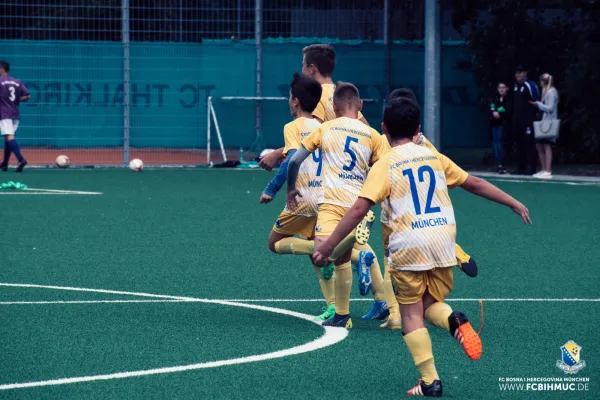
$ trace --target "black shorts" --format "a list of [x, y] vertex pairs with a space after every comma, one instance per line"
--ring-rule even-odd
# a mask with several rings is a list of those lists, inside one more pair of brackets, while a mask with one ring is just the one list
[[556, 142], [556, 138], [552, 138], [554, 139], [537, 139], [535, 140], [536, 144], [545, 144], [554, 145]]

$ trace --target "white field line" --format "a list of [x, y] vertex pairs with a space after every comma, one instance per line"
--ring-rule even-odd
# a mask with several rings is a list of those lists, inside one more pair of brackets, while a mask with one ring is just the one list
[[40, 305], [63, 304], [103, 304], [136, 303], [171, 303], [194, 302], [198, 302], [194, 300], [169, 300], [157, 299], [155, 300], [71, 300], [67, 301], [61, 300], [53, 301], [47, 300], [49, 301], [0, 301], [0, 305]]
[[[347, 337], [348, 332], [345, 328], [323, 327], [325, 333], [317, 339], [301, 345], [286, 349], [259, 355], [216, 361], [160, 368], [112, 373], [108, 374], [72, 377], [39, 381], [6, 384], [0, 385], [0, 390], [6, 390], [24, 388], [69, 384], [83, 382], [119, 379], [140, 376], [171, 373], [202, 369], [269, 360], [313, 351], [336, 344]], [[313, 321], [314, 316], [288, 310], [251, 304], [240, 303], [223, 300], [203, 299], [188, 297], [151, 294], [150, 293], [130, 292], [112, 290], [25, 284], [0, 283], [0, 286], [11, 287], [37, 288], [72, 291], [116, 294], [167, 300], [190, 301], [239, 307], [275, 313], [294, 317], [318, 324]]]
[[[21, 301], [0, 301], [0, 305], [41, 305], [64, 304], [116, 304], [139, 303], [191, 303], [206, 302], [207, 299], [169, 300], [155, 299], [157, 300], [59, 300]], [[475, 302], [479, 301], [490, 302], [600, 302], [600, 299], [586, 298], [480, 298], [450, 298], [445, 301], [452, 302]], [[240, 303], [298, 303], [321, 302], [324, 299], [224, 299], [220, 301]], [[365, 298], [349, 299], [354, 302], [369, 302], [373, 299]], [[210, 299], [211, 301], [216, 299]]]
[[31, 188], [27, 188], [22, 190], [27, 191], [40, 192], [53, 193], [70, 194], [91, 195], [100, 195], [104, 193], [100, 192], [81, 191], [75, 190], [69, 190], [49, 189]]

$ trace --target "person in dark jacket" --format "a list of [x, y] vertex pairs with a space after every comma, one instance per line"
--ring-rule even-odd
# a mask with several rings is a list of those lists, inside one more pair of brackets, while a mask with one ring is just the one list
[[497, 88], [497, 94], [492, 100], [490, 106], [490, 120], [492, 135], [493, 146], [497, 164], [497, 173], [504, 174], [507, 172], [504, 166], [504, 131], [506, 122], [508, 118], [509, 103], [507, 94], [508, 89], [505, 83], [499, 81]]
[[517, 141], [518, 159], [518, 169], [516, 173], [521, 175], [525, 174], [532, 175], [536, 172], [536, 157], [535, 140], [533, 130], [533, 122], [536, 120], [537, 108], [529, 102], [535, 102], [540, 100], [539, 91], [535, 83], [527, 78], [527, 69], [520, 65], [516, 67], [515, 76], [516, 81], [513, 88], [512, 113], [512, 122], [513, 132]]

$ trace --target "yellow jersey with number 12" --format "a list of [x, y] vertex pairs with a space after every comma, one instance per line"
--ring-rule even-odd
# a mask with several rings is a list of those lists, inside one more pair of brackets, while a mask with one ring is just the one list
[[322, 124], [303, 140], [302, 144], [308, 151], [315, 152], [320, 148], [323, 166], [323, 189], [319, 203], [331, 204], [349, 208], [357, 198], [364, 183], [371, 165], [381, 158], [390, 148], [387, 138], [375, 130], [356, 119], [341, 117]]
[[[298, 206], [294, 211], [290, 211], [286, 204], [285, 211], [291, 214], [305, 216], [316, 216], [318, 212], [318, 202], [320, 193], [322, 189], [322, 180], [321, 176], [322, 168], [322, 162], [319, 150], [302, 163], [298, 174], [296, 186], [302, 196], [298, 198]], [[283, 152], [285, 157], [290, 150], [299, 149], [304, 138], [310, 135], [312, 131], [321, 125], [318, 120], [309, 118], [301, 117], [289, 123], [284, 126], [284, 138], [285, 144]]]
[[373, 166], [359, 196], [377, 203], [386, 202], [389, 209], [386, 229], [389, 237], [383, 239], [388, 241], [389, 261], [391, 267], [398, 270], [421, 271], [454, 266], [456, 264], [455, 255], [456, 226], [453, 208], [448, 192], [448, 186], [456, 186], [466, 179], [467, 174], [459, 168], [447, 178], [442, 163], [437, 155], [425, 147], [410, 143], [394, 147]]
[[[336, 118], [335, 112], [333, 106], [333, 96], [335, 89], [335, 84], [322, 84], [322, 95], [319, 103], [316, 108], [313, 112], [313, 116], [314, 116], [320, 119], [324, 122], [330, 121]], [[359, 111], [358, 116], [359, 121], [364, 116]]]

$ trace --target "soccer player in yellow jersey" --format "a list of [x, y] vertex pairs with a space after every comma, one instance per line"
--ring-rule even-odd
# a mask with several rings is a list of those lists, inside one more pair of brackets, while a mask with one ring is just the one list
[[[299, 169], [303, 161], [320, 148], [323, 162], [323, 190], [321, 194], [315, 232], [315, 243], [322, 242], [329, 236], [348, 209], [358, 196], [371, 165], [390, 149], [387, 139], [376, 131], [358, 120], [358, 113], [362, 106], [358, 91], [354, 85], [340, 82], [336, 86], [333, 98], [334, 107], [338, 118], [324, 123], [302, 141], [302, 145], [289, 162], [288, 171], [288, 190], [287, 203], [289, 208], [293, 210], [297, 208], [303, 195], [296, 186]], [[334, 318], [324, 322], [323, 325], [348, 327], [352, 325], [349, 313], [349, 300], [352, 282], [351, 259], [351, 246], [348, 251], [334, 261], [336, 277], [335, 282], [336, 313]], [[359, 259], [358, 271], [360, 280], [364, 270]]]
[[[474, 259], [469, 255], [456, 242], [455, 246], [457, 263], [460, 269], [469, 276], [474, 277], [478, 275], [478, 267]], [[454, 163], [440, 153], [426, 138], [421, 132], [413, 137], [413, 142], [427, 148], [435, 154], [441, 156], [441, 160], [445, 171], [447, 180], [452, 172]], [[399, 309], [399, 305], [394, 301], [388, 301], [389, 318], [381, 325], [382, 328], [401, 329], [401, 321]], [[388, 102], [394, 99], [405, 98], [418, 102], [413, 91], [407, 88], [399, 88], [392, 91], [388, 98]], [[384, 277], [385, 284], [384, 286], [388, 291], [391, 279], [387, 262], [388, 258], [386, 253], [384, 260], [384, 268], [385, 272]], [[385, 231], [389, 217], [385, 211], [390, 207], [383, 207], [380, 219], [382, 223], [383, 229]], [[384, 249], [387, 253], [387, 243], [384, 243]]]
[[[318, 208], [318, 200], [321, 189], [322, 162], [319, 153], [315, 153], [312, 158], [302, 163], [299, 174], [298, 185], [302, 198], [297, 209], [291, 211], [286, 206], [279, 216], [268, 238], [268, 248], [276, 254], [312, 254], [314, 246], [313, 236]], [[282, 155], [287, 157], [281, 166], [278, 173], [267, 186], [260, 198], [260, 202], [264, 204], [272, 201], [276, 194], [284, 184], [287, 177], [287, 165], [289, 160], [300, 146], [301, 140], [309, 135], [321, 123], [312, 117], [312, 112], [320, 100], [322, 89], [320, 84], [312, 78], [295, 73], [290, 85], [289, 108], [294, 120], [284, 126], [284, 135], [285, 147]], [[327, 305], [321, 315], [316, 316], [314, 320], [322, 322], [334, 316], [335, 311], [334, 282], [331, 278], [334, 269], [324, 269], [322, 275], [321, 268], [315, 267], [323, 294]], [[293, 237], [300, 235], [302, 238]]]
[[[336, 65], [336, 55], [333, 46], [326, 44], [313, 44], [303, 48], [302, 73], [315, 79], [321, 84], [323, 89], [321, 98], [316, 108], [313, 112], [313, 116], [321, 122], [326, 122], [336, 118], [335, 112], [333, 108], [333, 95], [335, 86], [332, 80], [332, 76]], [[283, 147], [273, 151], [262, 157], [259, 163], [261, 167], [267, 170], [271, 170], [279, 161], [283, 156]], [[368, 123], [359, 110], [358, 119], [368, 125]]]
[[525, 223], [531, 223], [527, 208], [522, 204], [490, 183], [469, 175], [454, 164], [452, 174], [445, 173], [440, 157], [428, 149], [413, 143], [413, 137], [419, 133], [420, 109], [414, 101], [407, 99], [396, 99], [386, 105], [382, 129], [392, 144], [392, 150], [383, 156], [372, 168], [357, 200], [344, 216], [326, 242], [318, 242], [313, 257], [314, 263], [321, 265], [328, 262], [328, 255], [335, 246], [354, 229], [374, 204], [383, 202], [389, 214], [387, 237], [391, 272], [392, 278], [398, 291], [397, 299], [400, 304], [404, 334], [404, 340], [421, 375], [419, 383], [408, 391], [408, 395], [442, 397], [442, 384], [435, 367], [431, 340], [424, 321], [448, 331], [462, 346], [467, 355], [474, 360], [480, 359], [482, 352], [482, 342], [463, 313], [453, 310], [445, 301], [453, 286], [453, 267], [456, 263], [455, 250], [456, 224], [451, 200], [448, 194], [448, 187], [460, 186], [470, 192], [509, 207], [522, 218]]

